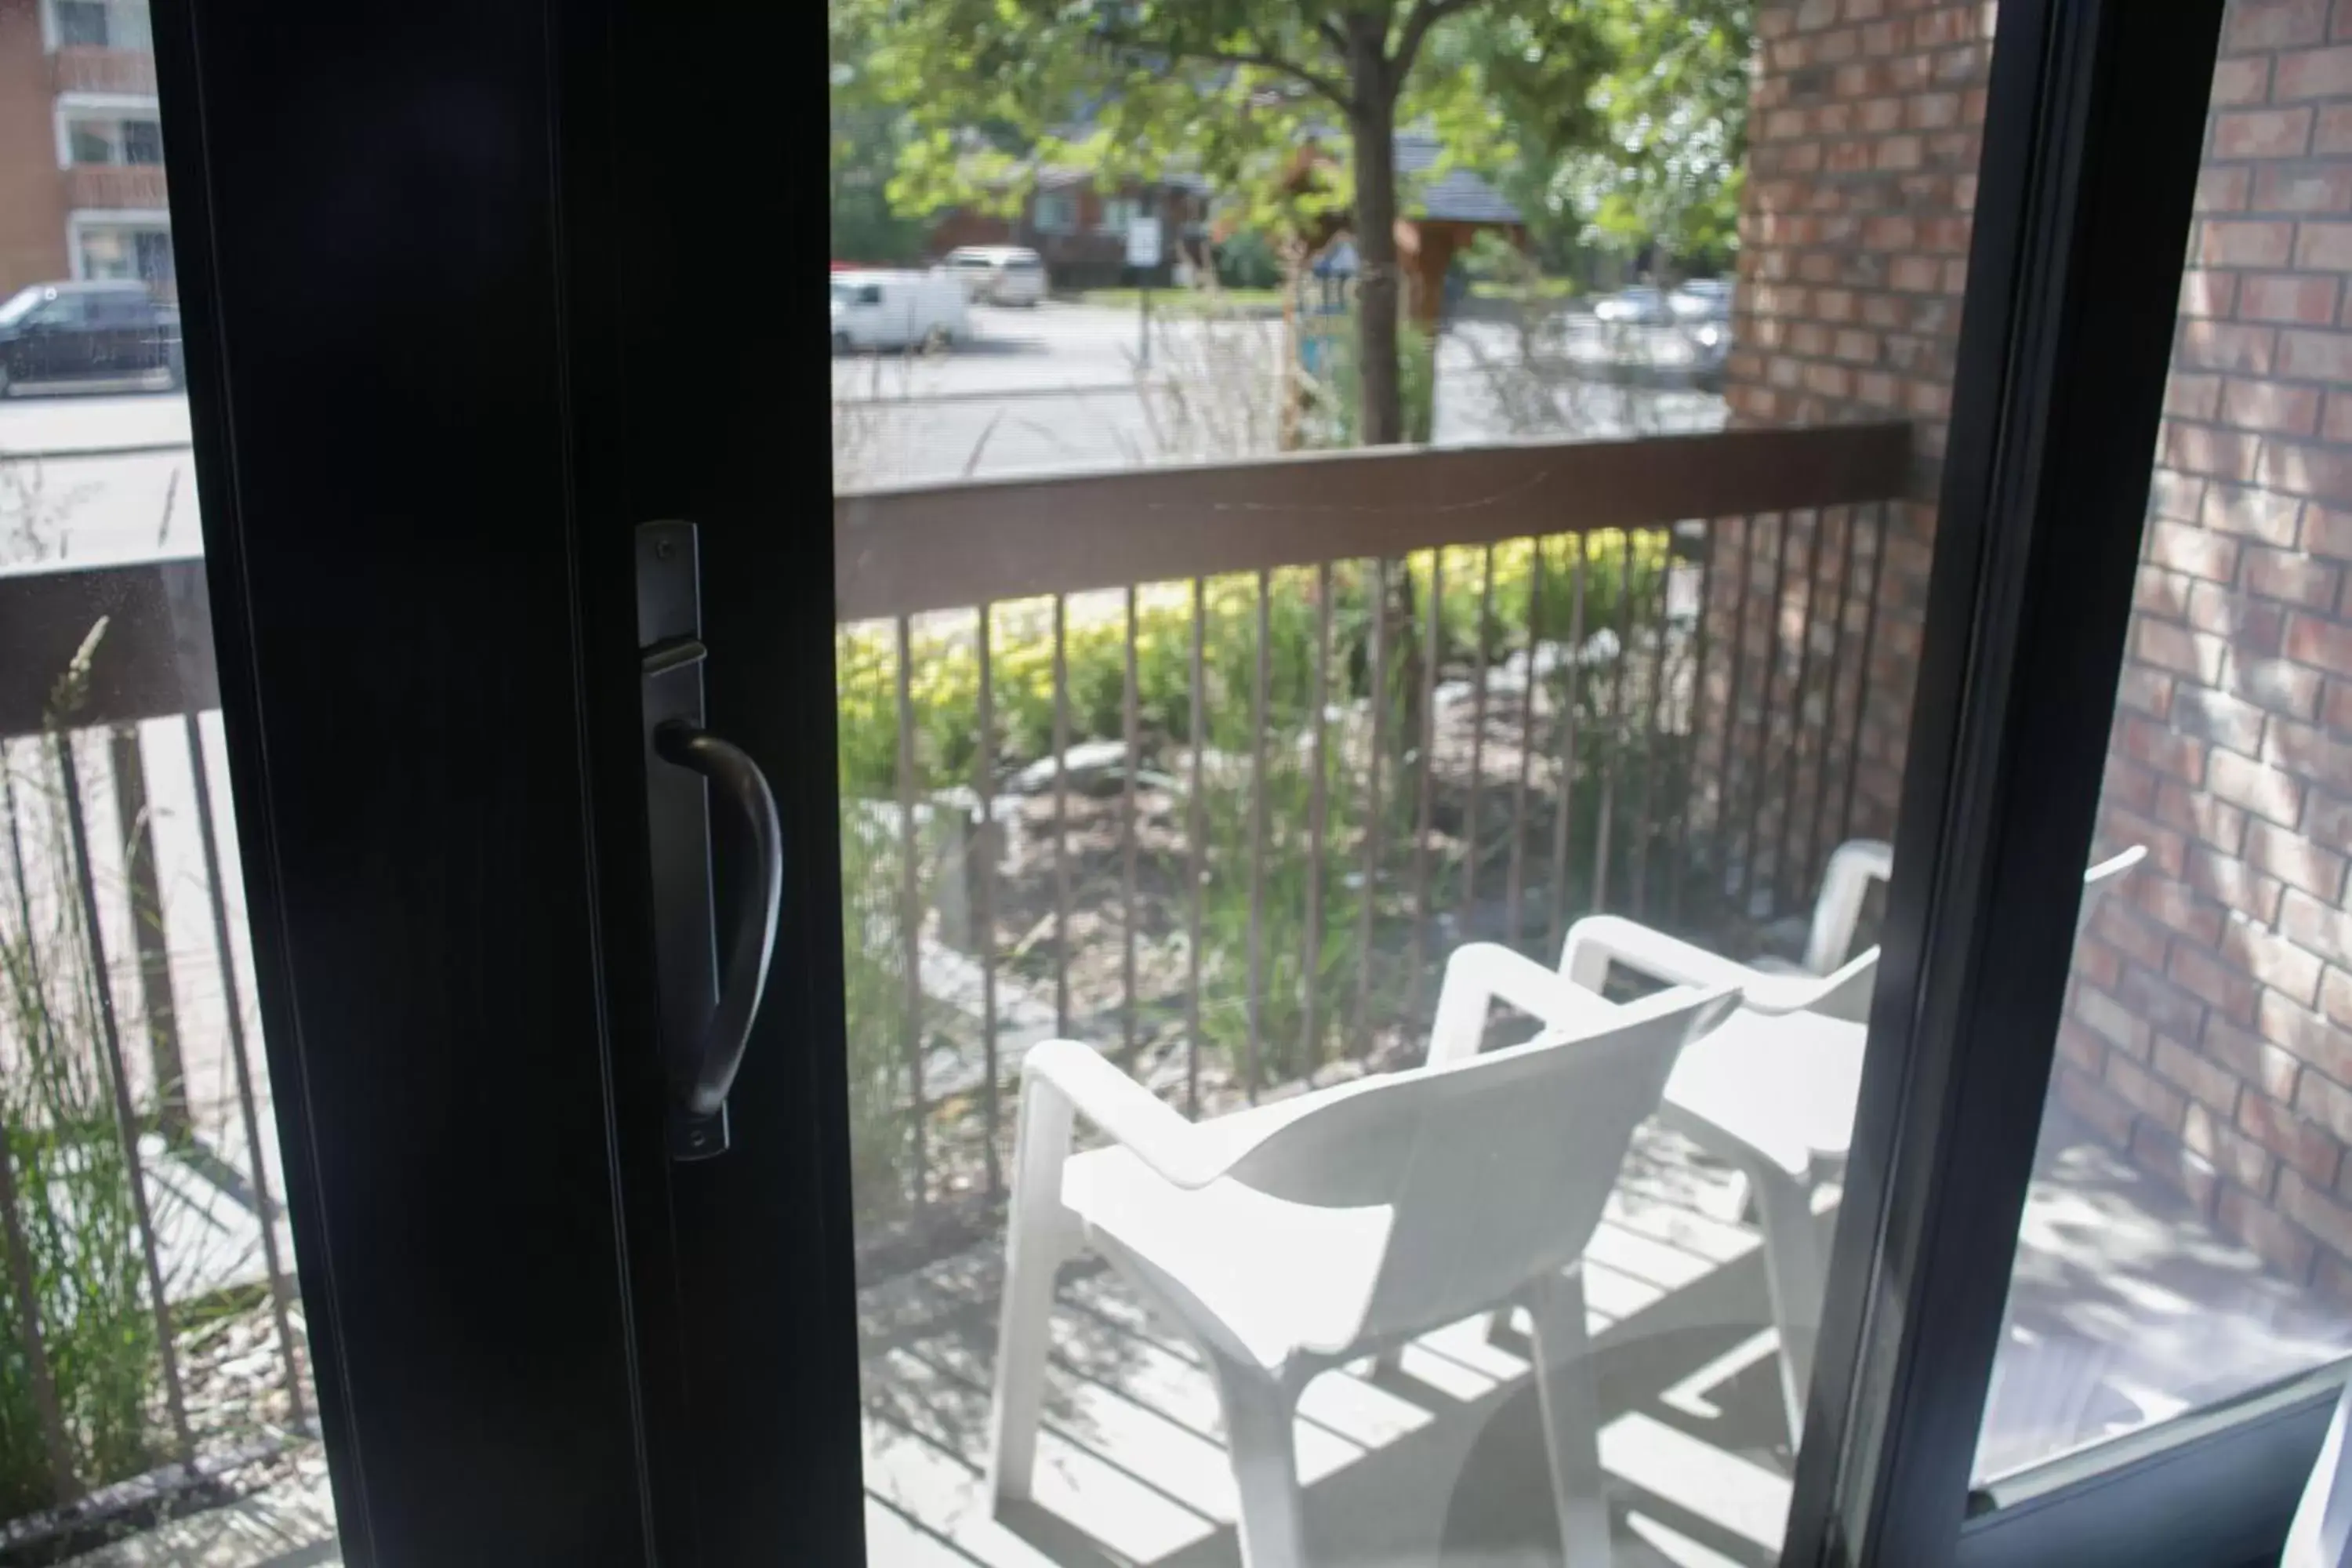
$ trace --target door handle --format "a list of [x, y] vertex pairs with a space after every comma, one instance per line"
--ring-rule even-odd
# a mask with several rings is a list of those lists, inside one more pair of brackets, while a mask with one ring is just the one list
[[669, 720], [656, 728], [655, 749], [664, 761], [699, 774], [737, 810], [749, 830], [752, 849], [752, 887], [740, 900], [715, 1005], [698, 1046], [675, 1068], [675, 1093], [678, 1106], [688, 1117], [706, 1118], [721, 1115], [764, 993], [780, 913], [783, 872], [780, 822], [772, 794], [763, 773], [742, 749], [683, 720]]
[[[697, 536], [692, 523], [660, 521], [636, 530], [636, 577], [642, 711], [661, 1048], [669, 1092], [668, 1142], [673, 1159], [699, 1160], [723, 1153], [730, 1143], [726, 1104], [762, 998], [780, 917], [784, 867], [779, 817], [769, 783], [748, 753], [704, 728], [702, 668], [709, 652], [700, 639]], [[752, 855], [733, 916], [723, 973], [714, 910], [709, 802], [714, 792], [742, 819]]]

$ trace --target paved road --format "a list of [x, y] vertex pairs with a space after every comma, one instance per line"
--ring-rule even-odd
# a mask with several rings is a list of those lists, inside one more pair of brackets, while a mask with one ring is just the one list
[[[1276, 321], [1160, 318], [1149, 368], [1141, 363], [1135, 313], [1051, 302], [1033, 310], [975, 309], [971, 343], [940, 356], [868, 356], [835, 362], [837, 483], [849, 487], [1237, 457], [1273, 450], [1281, 330]], [[200, 550], [185, 400], [162, 394], [0, 400], [0, 572], [64, 560], [87, 564]], [[1675, 384], [1680, 370], [1612, 374], [1609, 360], [1626, 349], [1607, 343], [1589, 318], [1559, 318], [1530, 335], [1499, 321], [1451, 325], [1439, 343], [1436, 439], [1441, 445], [1713, 427], [1722, 421], [1720, 398]], [[1634, 357], [1661, 356], [1675, 344], [1657, 334], [1633, 346]]]
[[177, 393], [90, 396], [63, 395], [0, 401], [0, 571], [62, 560], [88, 563], [198, 552], [200, 545], [185, 400]]

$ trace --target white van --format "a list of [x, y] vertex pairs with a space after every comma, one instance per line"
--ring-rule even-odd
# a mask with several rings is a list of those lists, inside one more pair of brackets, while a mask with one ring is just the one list
[[964, 291], [957, 279], [945, 272], [858, 270], [836, 272], [831, 275], [831, 331], [835, 353], [947, 347], [963, 344], [970, 337]]
[[945, 268], [962, 282], [968, 297], [973, 300], [1002, 306], [1034, 307], [1046, 293], [1046, 269], [1037, 251], [1024, 247], [1002, 246], [978, 246], [956, 248], [946, 257]]

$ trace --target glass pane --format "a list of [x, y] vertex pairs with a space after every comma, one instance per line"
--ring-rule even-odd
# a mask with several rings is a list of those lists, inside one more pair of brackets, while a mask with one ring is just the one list
[[[55, 101], [0, 130], [0, 155], [11, 168], [0, 208], [0, 1533], [27, 1562], [331, 1563], [336, 1546], [247, 937], [236, 828], [216, 695], [175, 316], [163, 305], [170, 270], [163, 169], [79, 166], [161, 162], [152, 100], [142, 112], [74, 127], [75, 168], [57, 168]], [[146, 48], [144, 9], [57, 0], [57, 44], [131, 53]], [[0, 21], [10, 81], [75, 80], [44, 59], [37, 11], [23, 5]], [[119, 79], [152, 79], [152, 63], [127, 58]], [[84, 134], [121, 130], [125, 154]]]
[[2352, 549], [2344, 445], [2352, 429], [2352, 305], [2344, 289], [2352, 220], [2352, 121], [2332, 99], [2347, 79], [2320, 7], [2249, 3], [2231, 6], [2215, 76], [2202, 172], [2134, 611], [2113, 721], [2095, 858], [2146, 852], [2088, 911], [2080, 933], [1978, 1472], [1985, 1479], [2232, 1396], [2352, 1352], [2352, 917], [2347, 914], [2352, 768], [2352, 602], [2343, 595]]
[[[1194, 38], [1144, 7], [1135, 37], [1096, 31], [1096, 10], [835, 0], [831, 12], [839, 727], [850, 1070], [873, 1560], [1234, 1562], [1246, 1532], [1257, 1561], [1397, 1562], [1569, 1560], [1769, 1563], [1778, 1552], [1864, 1042], [1874, 885], [1899, 797], [1990, 49], [1987, 7], [1712, 4], [1620, 11], [1469, 6], [1364, 45], [1412, 57], [1390, 116], [1342, 110], [1349, 59], [1312, 26]], [[1717, 980], [1794, 1011], [1678, 1014]]]

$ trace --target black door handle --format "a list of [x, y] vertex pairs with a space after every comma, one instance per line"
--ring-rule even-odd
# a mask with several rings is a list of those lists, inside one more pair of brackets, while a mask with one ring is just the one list
[[752, 851], [752, 884], [740, 901], [719, 983], [718, 998], [698, 1047], [673, 1058], [673, 1095], [679, 1109], [689, 1118], [711, 1118], [722, 1112], [763, 995], [780, 915], [783, 872], [780, 821], [772, 791], [759, 766], [740, 748], [686, 721], [669, 719], [655, 730], [655, 751], [665, 761], [699, 774], [737, 810], [749, 829]]
[[[724, 1152], [730, 1142], [726, 1106], [762, 997], [780, 916], [784, 866], [779, 816], [768, 782], [744, 751], [704, 729], [702, 667], [709, 652], [700, 639], [696, 530], [691, 523], [662, 521], [636, 529], [638, 632], [654, 945], [659, 991], [660, 1047], [669, 1094], [668, 1142], [674, 1159], [699, 1161]], [[741, 883], [721, 975], [711, 867], [710, 796], [721, 797], [747, 827], [753, 861]]]

